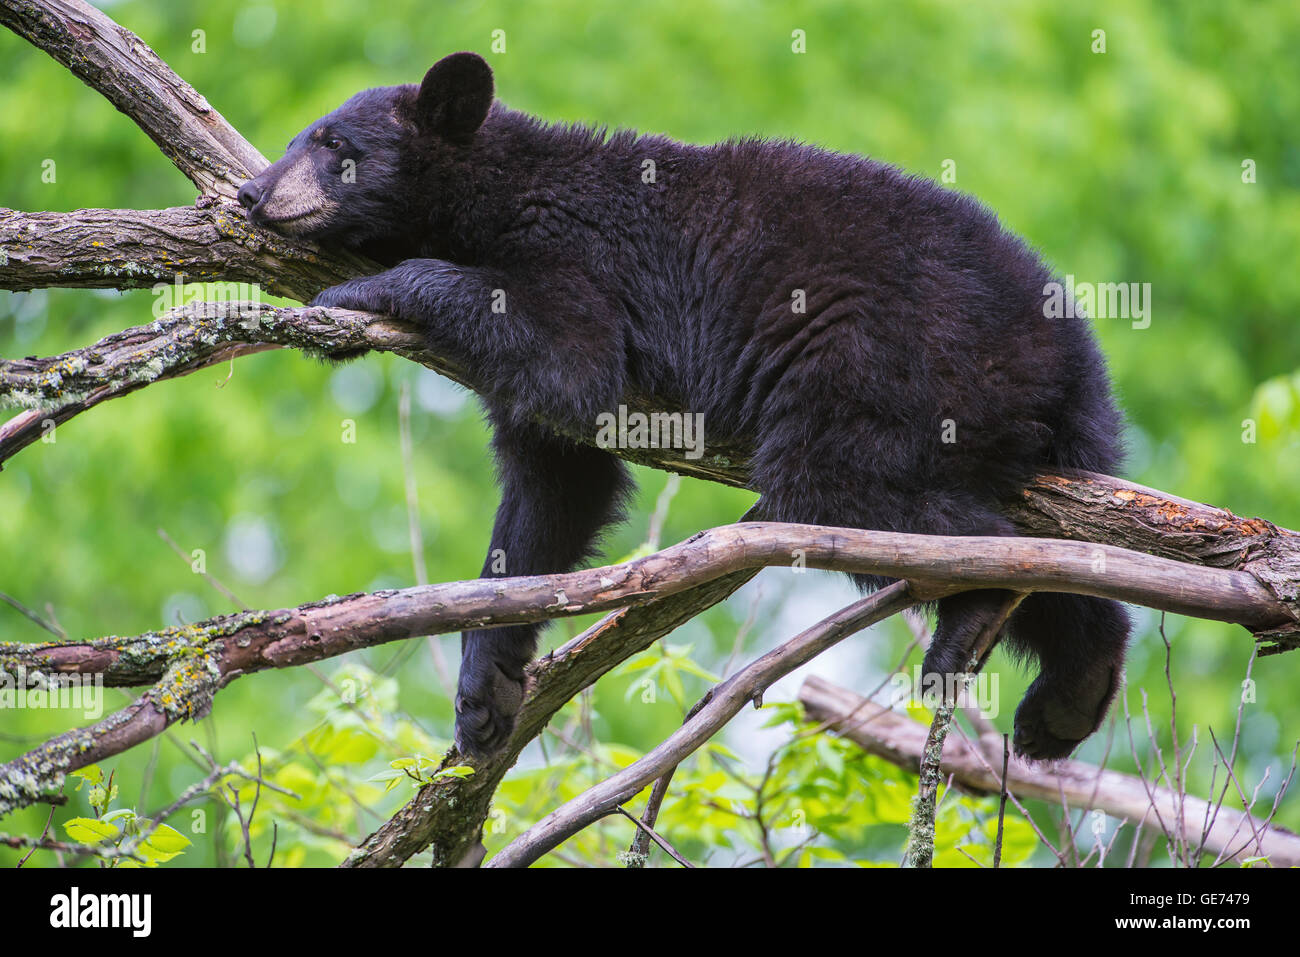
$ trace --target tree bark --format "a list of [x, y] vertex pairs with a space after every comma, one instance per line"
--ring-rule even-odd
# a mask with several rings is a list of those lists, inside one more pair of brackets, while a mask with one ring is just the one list
[[154, 210], [86, 209], [70, 212], [24, 212], [0, 208], [0, 289], [19, 291], [48, 287], [132, 289], [179, 283], [220, 282], [256, 284], [262, 291], [306, 302], [321, 290], [353, 277], [379, 271], [379, 266], [363, 258], [290, 239], [249, 224], [240, 206], [225, 202], [208, 202], [201, 206]]

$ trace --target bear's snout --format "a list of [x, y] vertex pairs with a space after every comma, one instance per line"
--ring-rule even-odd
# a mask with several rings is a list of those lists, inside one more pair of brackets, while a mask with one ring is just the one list
[[264, 190], [256, 179], [250, 179], [241, 186], [237, 193], [237, 200], [243, 207], [249, 211], [249, 218], [253, 220], [253, 212], [264, 196]]

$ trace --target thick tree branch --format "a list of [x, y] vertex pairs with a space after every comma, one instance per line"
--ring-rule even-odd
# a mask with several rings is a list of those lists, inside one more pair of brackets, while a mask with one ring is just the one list
[[[492, 625], [515, 624], [639, 605], [729, 578], [736, 580], [761, 566], [790, 564], [796, 553], [807, 567], [884, 575], [911, 581], [912, 598], [926, 600], [969, 588], [1068, 591], [1128, 600], [1176, 612], [1272, 629], [1287, 619], [1288, 611], [1250, 573], [1189, 565], [1107, 546], [1052, 540], [937, 537], [766, 523], [743, 523], [707, 531], [675, 546], [634, 561], [570, 574], [457, 582], [336, 598], [274, 612], [246, 612], [130, 638], [111, 637], [88, 642], [0, 643], [0, 673], [95, 674], [108, 686], [160, 683], [129, 709], [0, 768], [0, 814], [30, 802], [59, 783], [62, 774], [138, 744], [174, 721], [208, 712], [214, 691], [238, 676], [272, 668], [295, 666], [389, 641]], [[568, 687], [571, 695], [596, 678], [586, 667]], [[615, 660], [584, 656], [611, 665], [636, 650], [619, 648]]]
[[458, 382], [468, 378], [461, 368], [428, 353], [419, 332], [400, 323], [365, 313], [309, 307], [287, 308], [243, 301], [222, 303], [200, 302], [167, 312], [152, 323], [107, 336], [93, 346], [50, 358], [32, 358], [0, 362], [0, 399], [35, 409], [56, 409], [106, 391], [116, 395], [158, 379], [176, 377], [207, 364], [233, 347], [293, 347], [321, 355], [375, 349], [421, 360]]
[[224, 642], [223, 674], [292, 666], [401, 638], [601, 612], [674, 594], [739, 571], [792, 564], [795, 554], [806, 567], [909, 579], [920, 601], [975, 588], [1067, 592], [1112, 598], [1175, 613], [1241, 624], [1250, 629], [1269, 629], [1289, 621], [1288, 612], [1250, 573], [1191, 565], [1108, 546], [1062, 540], [928, 536], [791, 524], [750, 522], [714, 528], [651, 555], [625, 563], [564, 574], [454, 582], [327, 599], [291, 609], [242, 613], [129, 638], [110, 637], [87, 642], [0, 643], [0, 672], [12, 673], [18, 665], [51, 673], [103, 673], [106, 685], [129, 685], [157, 679], [177, 654], [203, 650], [213, 641]]
[[[1071, 760], [1059, 761], [1049, 765], [1031, 764], [1013, 756], [1008, 766], [1007, 788], [1016, 797], [1059, 803], [1063, 796], [1073, 809], [1097, 809], [1134, 827], [1157, 818], [1194, 848], [1204, 842], [1205, 849], [1237, 860], [1263, 855], [1276, 867], [1300, 866], [1300, 836], [1279, 827], [1248, 821], [1246, 813], [1228, 808], [1214, 809], [1204, 799], [1188, 796], [1181, 798], [1170, 788], [1149, 786], [1138, 777]], [[810, 719], [827, 723], [863, 749], [913, 772], [918, 770], [927, 739], [927, 726], [813, 675], [802, 684], [798, 697]], [[983, 794], [999, 794], [1003, 739], [993, 734], [977, 743], [954, 737], [947, 742], [940, 767], [942, 775], [965, 790]]]
[[225, 202], [210, 202], [204, 205], [153, 210], [85, 209], [72, 212], [24, 212], [0, 208], [0, 289], [19, 291], [49, 287], [133, 289], [178, 283], [225, 282], [254, 284], [266, 293], [307, 301], [324, 288], [356, 276], [379, 271], [381, 267], [365, 259], [337, 251], [327, 252], [312, 244], [279, 235], [248, 223], [240, 206]]
[[268, 162], [190, 85], [177, 76], [140, 38], [82, 0], [4, 0], [0, 5], [0, 23], [51, 55], [140, 126], [166, 156], [205, 194], [218, 194], [233, 198], [241, 182], [265, 168]]
[[[395, 867], [428, 847], [437, 866], [453, 866], [462, 860], [477, 840], [499, 782], [526, 745], [539, 734], [560, 707], [610, 669], [729, 596], [756, 573], [747, 569], [650, 603], [612, 613], [551, 655], [529, 666], [529, 685], [513, 735], [503, 752], [469, 778], [446, 778], [425, 786], [409, 803], [361, 843], [340, 867]], [[443, 768], [462, 760], [455, 752], [443, 759]]]
[[[1040, 475], [1025, 490], [1022, 501], [1013, 506], [1012, 517], [1022, 534], [1099, 541], [1178, 560], [1216, 567], [1244, 569], [1253, 573], [1300, 618], [1300, 535], [1260, 518], [1241, 518], [1222, 508], [1202, 504], [1134, 483], [1085, 472], [1072, 472], [1057, 476]], [[1295, 646], [1282, 641], [1279, 651]]]

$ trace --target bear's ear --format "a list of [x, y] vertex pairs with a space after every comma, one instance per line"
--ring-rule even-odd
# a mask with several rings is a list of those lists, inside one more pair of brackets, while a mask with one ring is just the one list
[[451, 140], [462, 141], [469, 139], [483, 123], [492, 104], [494, 92], [492, 71], [482, 57], [472, 52], [453, 53], [440, 60], [428, 71], [421, 84], [416, 102], [416, 122], [422, 131], [435, 134]]

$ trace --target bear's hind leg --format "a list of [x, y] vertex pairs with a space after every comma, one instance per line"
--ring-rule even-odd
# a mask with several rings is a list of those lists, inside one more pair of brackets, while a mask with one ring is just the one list
[[1130, 622], [1121, 603], [1089, 596], [1058, 593], [1037, 593], [1027, 597], [1010, 620], [1010, 645], [1013, 652], [1037, 658], [1042, 668], [1016, 711], [1014, 745], [1017, 753], [1034, 760], [1049, 760], [1067, 757], [1081, 741], [1098, 729], [1119, 686]]
[[[950, 684], [952, 677], [965, 672], [978, 638], [984, 630], [1007, 616], [1007, 609], [1012, 593], [1003, 590], [981, 589], [959, 593], [940, 600], [937, 604], [937, 624], [923, 660], [922, 679], [928, 689], [937, 681], [944, 681], [943, 688]], [[1004, 621], [998, 632], [1006, 630]], [[979, 670], [982, 663], [977, 663], [975, 670]]]

